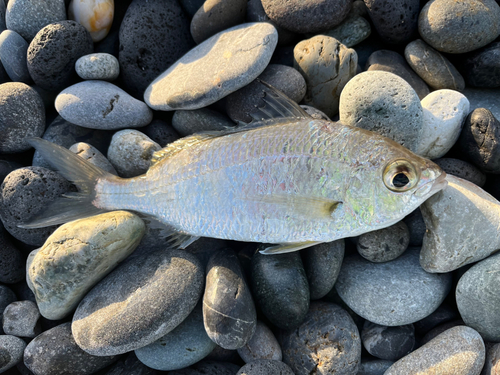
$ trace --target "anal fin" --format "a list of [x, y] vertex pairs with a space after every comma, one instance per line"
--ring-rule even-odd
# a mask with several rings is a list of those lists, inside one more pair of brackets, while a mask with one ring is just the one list
[[296, 251], [316, 245], [322, 242], [310, 241], [304, 241], [306, 242], [289, 243], [285, 243], [279, 244], [265, 248], [265, 249], [260, 251], [261, 254], [269, 255], [272, 254], [280, 254], [292, 252]]

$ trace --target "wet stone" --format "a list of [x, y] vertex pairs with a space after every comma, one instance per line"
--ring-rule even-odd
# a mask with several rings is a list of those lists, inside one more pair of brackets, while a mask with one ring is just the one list
[[388, 327], [375, 324], [365, 320], [364, 326], [361, 332], [361, 339], [366, 350], [375, 357], [386, 360], [395, 361], [410, 353], [416, 345], [414, 326], [412, 324], [394, 327]]
[[216, 111], [209, 108], [199, 108], [201, 109], [189, 110], [181, 110], [175, 111], [172, 120], [172, 126], [179, 135], [186, 136], [205, 131], [222, 131], [235, 126], [235, 123], [231, 121], [228, 117]]
[[237, 350], [240, 357], [247, 363], [257, 360], [264, 359], [278, 361], [282, 361], [282, 353], [281, 348], [276, 338], [271, 330], [263, 322], [258, 320], [257, 323], [255, 333], [245, 345]]
[[283, 375], [295, 375], [289, 366], [284, 363], [280, 361], [271, 360], [265, 359], [259, 359], [246, 364], [238, 371], [236, 375], [266, 375], [270, 374]]
[[114, 175], [118, 175], [117, 171], [102, 153], [93, 146], [89, 144], [83, 142], [79, 142], [69, 147], [69, 150], [73, 152], [87, 161], [94, 165]]
[[486, 175], [479, 170], [471, 164], [459, 159], [449, 158], [441, 158], [433, 160], [438, 165], [447, 173], [455, 176], [469, 181], [480, 187], [483, 187], [486, 181]]
[[23, 360], [23, 355], [26, 344], [22, 339], [15, 336], [9, 335], [0, 335], [0, 372], [2, 373], [15, 366]]
[[27, 83], [31, 83], [31, 78], [27, 66], [26, 56], [28, 48], [28, 44], [20, 35], [13, 31], [9, 30], [6, 30], [0, 33], [0, 59], [3, 66], [12, 81]]
[[83, 79], [88, 80], [101, 80], [112, 81], [116, 79], [120, 72], [118, 60], [113, 55], [105, 53], [95, 53], [80, 57], [75, 64], [76, 73]]
[[215, 361], [203, 360], [187, 368], [170, 372], [169, 371], [169, 375], [235, 375], [241, 367], [230, 362]]
[[164, 148], [168, 144], [173, 142], [180, 138], [179, 134], [173, 127], [173, 126], [164, 121], [157, 119], [153, 121], [148, 125], [140, 130], [152, 140], [157, 143]]
[[408, 228], [404, 222], [400, 221], [392, 226], [363, 234], [358, 238], [357, 245], [358, 253], [364, 258], [375, 263], [385, 262], [393, 260], [400, 256], [408, 247], [410, 239], [410, 234]]
[[8, 305], [4, 310], [2, 319], [3, 329], [6, 334], [20, 337], [33, 338], [42, 332], [39, 320], [40, 317], [40, 313], [36, 304], [31, 301], [16, 301]]

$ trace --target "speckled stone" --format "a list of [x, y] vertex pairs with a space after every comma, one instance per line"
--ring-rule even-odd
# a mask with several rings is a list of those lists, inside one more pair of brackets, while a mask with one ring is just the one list
[[471, 164], [468, 163], [459, 159], [449, 158], [442, 158], [433, 160], [438, 165], [447, 173], [455, 176], [469, 181], [480, 187], [483, 187], [486, 181], [486, 175], [479, 170]]
[[119, 75], [120, 71], [118, 59], [111, 54], [103, 53], [95, 53], [80, 57], [75, 64], [76, 73], [83, 79], [88, 80], [99, 80], [114, 81]]
[[500, 371], [500, 343], [495, 344], [493, 343], [485, 343], [486, 349], [485, 364], [481, 373], [481, 375], [497, 375]]
[[9, 335], [20, 337], [33, 338], [42, 332], [39, 320], [41, 315], [36, 303], [27, 300], [25, 301], [19, 301], [13, 302], [6, 307], [3, 313], [2, 322], [4, 332]]
[[16, 32], [22, 36], [25, 40], [29, 42], [33, 39], [40, 29], [49, 24], [59, 21], [66, 20], [66, 12], [64, 0], [37, 1], [23, 0], [9, 0], [5, 15], [5, 22], [7, 28]]
[[37, 92], [26, 84], [18, 82], [0, 84], [0, 132], [2, 136], [0, 139], [0, 153], [13, 153], [25, 151], [32, 147], [23, 140], [27, 137], [38, 137], [42, 135], [45, 127], [45, 109], [42, 100]]
[[372, 263], [356, 255], [345, 258], [335, 287], [342, 300], [355, 312], [362, 317], [376, 324], [388, 326], [398, 326], [413, 323], [431, 314], [442, 302], [451, 288], [451, 274], [429, 274], [422, 269], [419, 264], [419, 248], [410, 248], [402, 255], [393, 261], [384, 263]]
[[370, 24], [366, 19], [360, 16], [355, 15], [351, 16], [351, 13], [341, 24], [326, 32], [325, 34], [329, 36], [334, 38], [347, 47], [350, 48], [358, 44], [367, 38], [368, 38], [371, 33], [371, 29]]
[[357, 245], [358, 252], [363, 258], [376, 263], [385, 262], [393, 260], [400, 256], [408, 247], [410, 239], [410, 234], [408, 228], [404, 222], [400, 221], [392, 226], [363, 234], [358, 238]]
[[[446, 189], [435, 194], [420, 206], [427, 229], [424, 238], [420, 258], [421, 265], [428, 272], [438, 273], [449, 272], [471, 263], [476, 262], [487, 257], [497, 251], [500, 247], [500, 234], [497, 227], [500, 220], [500, 202], [483, 190], [470, 182], [451, 175], [447, 176], [448, 185]], [[481, 232], [480, 236], [474, 235]]]
[[215, 361], [203, 360], [187, 368], [170, 372], [169, 371], [169, 375], [236, 375], [240, 367], [240, 366], [227, 362]]
[[[484, 46], [496, 39], [500, 32], [500, 8], [494, 0], [466, 0], [462, 1], [448, 0], [431, 0], [425, 4], [420, 13], [418, 21], [418, 27], [420, 35], [426, 42], [439, 51], [449, 53], [462, 53], [469, 52]], [[462, 30], [467, 30], [466, 34]]]
[[23, 355], [26, 344], [22, 339], [15, 336], [9, 335], [0, 335], [0, 372], [2, 373], [15, 366], [23, 360]]
[[282, 353], [281, 348], [276, 338], [271, 330], [263, 322], [258, 320], [257, 323], [255, 333], [247, 343], [242, 347], [237, 349], [237, 351], [242, 360], [247, 363], [261, 359], [265, 359], [278, 361], [282, 361]]
[[149, 125], [141, 129], [142, 132], [155, 142], [164, 147], [168, 144], [171, 143], [180, 138], [179, 133], [174, 129], [172, 125], [164, 121], [156, 119], [152, 121]]
[[36, 374], [65, 375], [70, 373], [73, 375], [89, 375], [109, 365], [115, 361], [117, 357], [111, 356], [93, 356], [84, 351], [77, 345], [71, 332], [71, 323], [64, 323], [46, 331], [39, 335], [29, 343], [24, 352], [24, 363], [29, 370]]
[[303, 323], [295, 329], [284, 332], [281, 338], [283, 354], [283, 361], [290, 366], [296, 375], [307, 375], [315, 372], [319, 374], [336, 374], [341, 375], [356, 374], [361, 360], [361, 341], [358, 329], [349, 314], [338, 305], [324, 302], [313, 302]]
[[410, 353], [416, 345], [414, 325], [410, 324], [402, 326], [392, 327], [388, 327], [365, 321], [361, 334], [362, 343], [368, 352], [375, 357], [387, 360], [395, 361]]
[[447, 89], [461, 91], [465, 88], [465, 84], [464, 79], [457, 69], [455, 68], [449, 60], [422, 40], [418, 39], [408, 44], [405, 48], [405, 56], [406, 60], [412, 69], [433, 89]]
[[478, 375], [483, 367], [485, 356], [485, 348], [484, 343], [480, 336], [474, 329], [464, 326], [460, 326], [449, 329], [426, 344], [393, 364], [385, 373], [385, 375], [417, 374], [423, 374], [427, 375], [436, 374], [457, 374]]
[[[420, 132], [423, 125], [423, 110], [418, 97], [416, 93], [408, 83], [397, 75], [388, 72], [378, 71], [369, 71], [357, 75], [347, 83], [340, 97], [340, 120], [343, 124], [360, 127], [369, 130], [373, 130], [382, 135], [392, 139], [414, 152], [418, 144]], [[380, 88], [380, 82], [385, 82], [384, 88]]]
[[17, 283], [25, 278], [25, 260], [23, 255], [19, 249], [14, 246], [3, 226], [1, 222], [0, 223], [0, 282], [8, 284]]
[[289, 366], [284, 363], [280, 361], [271, 360], [265, 359], [260, 359], [246, 364], [238, 371], [236, 375], [266, 375], [270, 374], [281, 375], [295, 375]]
[[31, 78], [27, 66], [27, 57], [28, 43], [16, 32], [10, 30], [6, 30], [0, 33], [0, 59], [3, 66], [12, 81], [27, 83], [27, 84], [31, 82]]
[[144, 93], [144, 99], [149, 106], [156, 110], [163, 110], [194, 109], [201, 108], [213, 103], [246, 85], [259, 76], [268, 64], [276, 46], [278, 37], [276, 29], [270, 23], [246, 23], [223, 31], [213, 36], [191, 50], [151, 83]]
[[342, 91], [347, 83], [356, 74], [357, 62], [357, 55], [355, 50], [346, 47], [334, 38], [324, 35], [318, 35], [309, 39], [299, 42], [294, 49], [294, 68], [298, 70], [305, 78], [307, 85], [307, 91], [304, 99], [304, 103], [312, 106], [322, 111], [326, 114], [331, 117], [337, 114], [339, 110], [339, 99]]
[[201, 109], [189, 110], [181, 110], [175, 111], [172, 120], [172, 125], [176, 132], [182, 136], [186, 136], [205, 131], [222, 131], [235, 126], [235, 123], [233, 122], [225, 115], [209, 108], [199, 108]]
[[69, 147], [69, 150], [73, 152], [87, 161], [96, 166], [114, 175], [119, 175], [113, 166], [102, 153], [93, 146], [87, 143], [79, 142]]
[[80, 303], [73, 317], [72, 332], [78, 345], [88, 353], [101, 356], [119, 354], [134, 350], [149, 344], [164, 336], [175, 328], [189, 315], [196, 305], [202, 292], [204, 273], [196, 257], [184, 251], [176, 250], [161, 250], [142, 257], [133, 258], [113, 271], [88, 293]]
[[499, 75], [500, 71], [500, 42], [494, 42], [479, 50], [474, 52], [467, 58], [463, 64], [464, 75], [467, 81], [468, 85], [479, 87], [500, 87], [500, 81]]
[[383, 375], [388, 368], [394, 363], [393, 361], [383, 360], [368, 360], [366, 361], [362, 361], [359, 367], [359, 371], [358, 371], [357, 375]]

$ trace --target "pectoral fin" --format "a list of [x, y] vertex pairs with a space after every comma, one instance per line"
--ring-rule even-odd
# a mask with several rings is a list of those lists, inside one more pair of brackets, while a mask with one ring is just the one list
[[316, 245], [322, 242], [309, 241], [304, 242], [292, 243], [284, 243], [268, 247], [260, 251], [261, 254], [267, 254], [265, 255], [274, 254], [279, 254], [292, 252], [296, 251]]

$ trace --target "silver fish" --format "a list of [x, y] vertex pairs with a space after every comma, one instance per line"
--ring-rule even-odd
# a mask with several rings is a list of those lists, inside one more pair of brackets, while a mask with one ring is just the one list
[[31, 138], [29, 142], [63, 175], [79, 187], [80, 192], [67, 195], [54, 203], [44, 214], [24, 227], [38, 227], [56, 224], [110, 210], [124, 209], [152, 215], [179, 233], [177, 245], [184, 248], [200, 236], [276, 244], [265, 249], [263, 253], [278, 253], [294, 251], [320, 243], [358, 235], [392, 225], [406, 216], [432, 195], [446, 186], [445, 173], [434, 163], [416, 155], [392, 140], [362, 129], [328, 121], [312, 119], [297, 105], [280, 93], [268, 88], [264, 99], [266, 106], [260, 109], [260, 117], [247, 128], [221, 133], [196, 134], [176, 141], [154, 155], [153, 164], [146, 174], [138, 177], [125, 179], [110, 175], [63, 148], [43, 140]]

